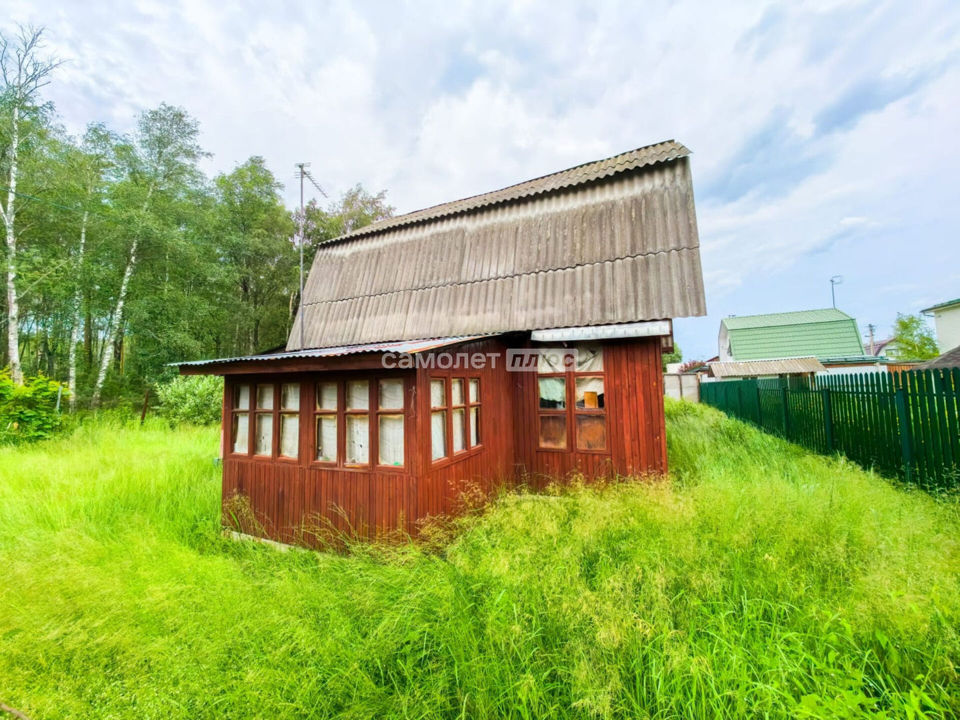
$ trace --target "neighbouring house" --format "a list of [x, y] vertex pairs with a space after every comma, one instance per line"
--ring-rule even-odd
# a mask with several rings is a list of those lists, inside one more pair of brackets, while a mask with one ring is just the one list
[[942, 369], [946, 370], [953, 369], [960, 369], [960, 344], [958, 346], [931, 360], [916, 366], [920, 369]]
[[960, 297], [922, 310], [924, 314], [933, 315], [937, 339], [938, 347], [941, 353], [947, 353], [950, 349], [960, 346]]
[[834, 308], [743, 316], [732, 316], [722, 320], [718, 337], [718, 361], [722, 363], [761, 360], [773, 360], [815, 358], [824, 366], [822, 372], [832, 373], [846, 372], [885, 371], [887, 358], [870, 355], [865, 352], [856, 320], [847, 314]]
[[575, 472], [588, 477], [663, 473], [667, 469], [661, 353], [672, 349], [672, 318], [706, 314], [688, 149], [671, 140], [487, 193], [384, 220], [320, 245], [307, 280], [302, 304], [284, 352], [182, 363], [180, 373], [225, 376], [222, 428], [224, 518], [246, 530], [284, 541], [312, 543], [324, 529], [368, 536], [398, 529], [415, 535], [427, 518], [459, 512], [463, 496], [523, 480], [535, 487]]

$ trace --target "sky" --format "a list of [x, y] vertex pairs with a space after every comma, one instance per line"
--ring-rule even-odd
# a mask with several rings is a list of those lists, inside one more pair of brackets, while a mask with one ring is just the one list
[[261, 155], [285, 186], [288, 204], [298, 202], [293, 164], [304, 161], [333, 198], [358, 182], [375, 191], [384, 190], [399, 213], [490, 190], [662, 140], [677, 139], [690, 149], [709, 316], [675, 321], [675, 336], [687, 359], [712, 357], [722, 317], [831, 306], [830, 276], [841, 275], [836, 305], [885, 337], [899, 311], [912, 313], [960, 294], [960, 2], [945, 1], [705, 2], [341, 2], [65, 1], [0, 0], [0, 29], [26, 22], [46, 27], [48, 50], [66, 61], [47, 90], [68, 130], [78, 133], [92, 120], [130, 132], [139, 112], [165, 102], [181, 105], [200, 121], [209, 174], [228, 171], [253, 155]]

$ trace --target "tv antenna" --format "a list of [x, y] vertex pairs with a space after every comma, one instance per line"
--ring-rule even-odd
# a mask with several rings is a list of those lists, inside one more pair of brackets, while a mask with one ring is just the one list
[[311, 165], [308, 161], [295, 164], [300, 185], [300, 201], [299, 238], [298, 242], [299, 250], [299, 349], [304, 350], [304, 258], [305, 224], [304, 186], [304, 179], [308, 180], [324, 198], [328, 198], [327, 194], [315, 179], [307, 168]]
[[835, 310], [836, 308], [835, 286], [843, 282], [843, 275], [835, 275], [830, 278], [831, 290], [832, 306]]

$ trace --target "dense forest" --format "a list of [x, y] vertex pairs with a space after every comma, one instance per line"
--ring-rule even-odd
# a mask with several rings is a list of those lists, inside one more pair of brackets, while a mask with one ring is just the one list
[[373, 194], [358, 185], [324, 208], [312, 201], [302, 215], [283, 206], [280, 183], [261, 157], [250, 157], [230, 172], [209, 178], [199, 163], [208, 156], [200, 144], [198, 123], [185, 109], [165, 104], [141, 111], [132, 133], [122, 134], [93, 119], [81, 136], [67, 133], [43, 90], [56, 79], [59, 62], [44, 49], [42, 29], [24, 28], [0, 39], [0, 215], [4, 237], [3, 347], [0, 364], [17, 384], [28, 375], [41, 374], [69, 384], [71, 404], [95, 405], [128, 397], [173, 374], [167, 363], [185, 359], [246, 354], [283, 345], [298, 305], [299, 242], [303, 239], [307, 268], [318, 243], [393, 213], [382, 192]]

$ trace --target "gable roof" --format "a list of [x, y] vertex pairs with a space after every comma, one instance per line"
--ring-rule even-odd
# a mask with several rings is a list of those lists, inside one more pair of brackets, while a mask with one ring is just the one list
[[960, 346], [957, 347], [939, 356], [918, 366], [918, 369], [938, 369], [943, 368], [947, 369], [954, 368], [960, 368]]
[[822, 360], [864, 355], [864, 350], [856, 322], [852, 317], [834, 308], [724, 318], [721, 324], [728, 334], [731, 353], [735, 361], [808, 356], [813, 356]]
[[[304, 344], [306, 348], [350, 344], [632, 322], [706, 314], [687, 148], [670, 140], [480, 195], [387, 219], [320, 245], [304, 290]], [[299, 312], [287, 344], [287, 350], [299, 349]]]

